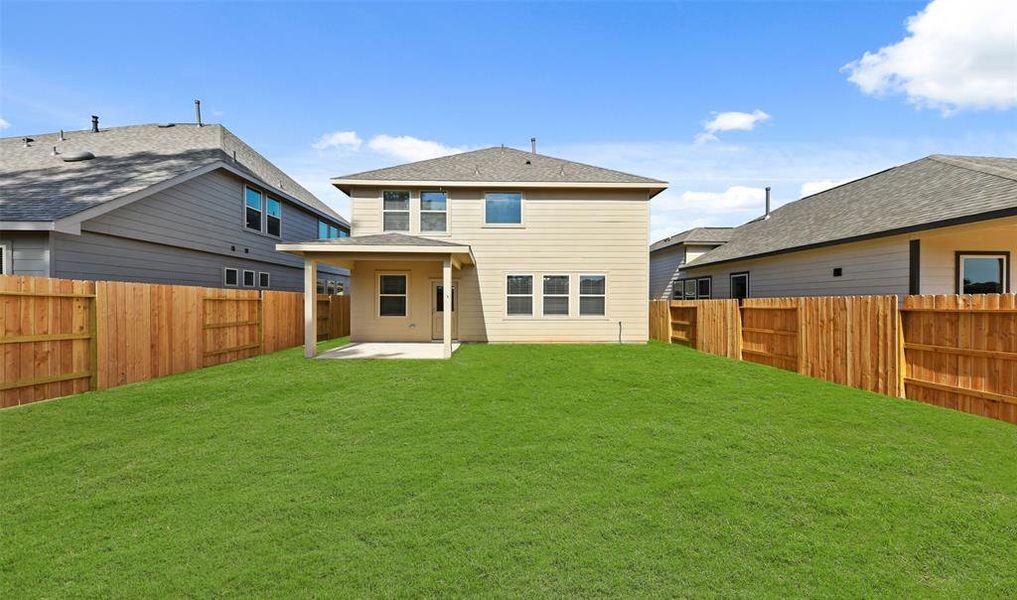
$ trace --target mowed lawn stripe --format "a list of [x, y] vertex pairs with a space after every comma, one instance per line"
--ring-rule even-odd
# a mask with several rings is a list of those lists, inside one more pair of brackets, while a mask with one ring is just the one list
[[680, 347], [654, 343], [644, 346], [464, 345], [451, 361], [306, 361], [297, 349], [139, 384], [0, 412], [3, 543], [0, 547], [3, 596], [467, 596], [1007, 596], [1017, 592], [1017, 432], [1013, 425], [904, 400], [888, 398], [752, 364], [718, 358]]

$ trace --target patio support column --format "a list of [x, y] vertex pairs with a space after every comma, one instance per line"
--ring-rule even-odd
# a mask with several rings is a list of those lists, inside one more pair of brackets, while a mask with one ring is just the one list
[[442, 314], [443, 318], [443, 348], [444, 358], [450, 358], [452, 354], [452, 289], [452, 267], [451, 256], [444, 258], [443, 265], [443, 305], [444, 309]]
[[317, 332], [317, 264], [313, 259], [305, 255], [304, 260], [304, 353], [306, 358], [313, 358], [316, 354]]

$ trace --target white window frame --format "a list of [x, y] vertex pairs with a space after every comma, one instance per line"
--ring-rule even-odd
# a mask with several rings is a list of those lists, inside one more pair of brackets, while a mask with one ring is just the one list
[[[541, 316], [553, 319], [566, 319], [572, 316], [571, 294], [572, 288], [572, 278], [570, 273], [542, 273], [540, 277], [541, 289]], [[546, 294], [544, 290], [544, 277], [566, 277], [568, 288], [566, 294]], [[560, 298], [564, 297], [566, 300], [567, 312], [564, 314], [548, 314], [545, 310], [545, 298]]]
[[[608, 312], [608, 304], [607, 300], [608, 294], [608, 276], [604, 273], [579, 273], [577, 280], [577, 294], [578, 302], [577, 311], [580, 318], [603, 319], [607, 318]], [[603, 294], [585, 294], [582, 292], [581, 283], [583, 277], [602, 277], [604, 280], [604, 290]], [[584, 315], [582, 312], [582, 300], [585, 296], [593, 298], [600, 297], [604, 298], [604, 309], [603, 314], [588, 314]]]
[[[375, 317], [383, 319], [406, 319], [410, 317], [410, 294], [411, 284], [410, 273], [405, 271], [380, 271], [376, 273], [376, 287], [375, 292], [376, 303]], [[394, 297], [405, 297], [405, 315], [381, 315], [381, 299], [383, 295]], [[404, 277], [405, 285], [405, 290], [404, 294], [381, 294], [381, 280], [382, 276], [400, 276]]]
[[745, 277], [745, 289], [746, 293], [745, 298], [751, 298], [751, 279], [749, 271], [740, 271], [742, 272], [730, 273], [729, 276], [729, 298], [736, 299], [734, 295], [734, 279], [738, 277]]
[[[418, 231], [423, 235], [447, 234], [449, 231], [449, 215], [450, 195], [448, 191], [431, 189], [423, 189], [418, 192], [417, 203], [418, 201]], [[423, 207], [423, 195], [427, 193], [440, 193], [445, 195], [445, 210], [425, 210]], [[423, 230], [423, 214], [445, 214], [445, 228], [442, 230]]]
[[[697, 299], [712, 299], [712, 276], [706, 276], [704, 277], [698, 277], [696, 280], [697, 285], [696, 294]], [[709, 292], [705, 296], [700, 293], [699, 288], [699, 284], [703, 281], [707, 281], [709, 286]]]
[[[386, 189], [381, 191], [382, 224], [382, 232], [410, 233], [412, 226], [412, 205], [413, 195], [410, 190], [402, 189]], [[407, 204], [405, 210], [385, 209], [385, 193], [398, 193], [407, 193]], [[407, 217], [407, 225], [405, 230], [398, 230], [394, 229], [390, 230], [385, 228], [385, 216], [390, 213], [395, 214], [405, 213]]]
[[2, 253], [2, 262], [0, 262], [0, 274], [5, 275], [10, 275], [13, 271], [13, 262], [12, 243], [9, 241], [0, 241], [0, 253]]
[[[534, 301], [536, 276], [532, 273], [519, 273], [514, 272], [510, 273], [506, 273], [504, 277], [505, 289], [505, 303], [504, 314], [506, 319], [533, 319], [535, 316], [535, 301]], [[531, 294], [509, 294], [508, 289], [508, 277], [531, 277]], [[509, 314], [508, 305], [508, 299], [511, 297], [529, 297], [531, 300], [531, 310], [529, 314]]]
[[[257, 281], [257, 275], [255, 271], [248, 269], [244, 269], [242, 272], [242, 277], [240, 282], [242, 287], [248, 288], [252, 288], [256, 287]], [[248, 273], [250, 273], [252, 277], [252, 282], [249, 286], [246, 282]]]
[[[253, 232], [263, 234], [265, 229], [265, 200], [266, 194], [261, 190], [249, 185], [244, 184], [242, 195], [243, 217], [242, 224], [245, 231]], [[255, 229], [248, 227], [247, 222], [247, 209], [258, 210], [259, 214], [258, 223], [259, 221], [259, 228]], [[259, 194], [261, 199], [259, 203], [259, 208], [255, 209], [247, 205], [247, 190], [253, 191]]]
[[[227, 267], [223, 267], [223, 287], [240, 287], [241, 279], [239, 269], [235, 268]], [[230, 285], [228, 282], [227, 276], [230, 271], [234, 272], [236, 276], [236, 283]]]
[[[264, 221], [263, 226], [263, 234], [270, 237], [281, 239], [283, 230], [283, 202], [278, 198], [272, 197], [267, 194], [263, 194], [263, 217]], [[268, 220], [270, 216], [268, 212], [268, 206], [269, 200], [276, 201], [279, 205], [279, 216], [277, 217], [279, 221], [279, 235], [271, 234], [268, 230]]]
[[[259, 287], [265, 289], [270, 288], [270, 272], [259, 272], [257, 282]], [[262, 283], [262, 276], [264, 279], [265, 283]]]
[[1002, 277], [1001, 282], [1003, 293], [1009, 293], [1010, 287], [1009, 277], [1010, 265], [1010, 254], [1004, 251], [961, 251], [957, 252], [956, 294], [967, 294], [964, 291], [964, 267], [965, 259], [969, 258], [976, 259], [993, 259], [1002, 260]]
[[[484, 218], [482, 226], [485, 228], [521, 228], [525, 227], [526, 217], [526, 194], [518, 190], [485, 190], [482, 197]], [[520, 198], [520, 223], [489, 223], [487, 219], [487, 194], [519, 194]]]

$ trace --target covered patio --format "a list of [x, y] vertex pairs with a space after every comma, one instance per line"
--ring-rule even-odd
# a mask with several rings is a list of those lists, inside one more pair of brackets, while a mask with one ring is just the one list
[[[350, 270], [351, 276], [351, 318], [356, 325], [354, 344], [330, 351], [328, 358], [421, 358], [425, 357], [450, 358], [458, 344], [454, 343], [457, 324], [453, 320], [456, 301], [453, 293], [457, 271], [476, 264], [469, 245], [394, 233], [277, 244], [277, 250], [301, 256], [304, 261], [304, 339], [305, 357], [316, 357], [317, 323], [316, 281], [318, 264], [326, 264]], [[434, 319], [433, 331], [440, 331], [440, 337], [432, 342], [431, 327], [418, 329], [416, 321], [426, 312], [415, 306], [412, 316], [409, 310], [411, 298], [431, 297], [431, 280], [438, 294], [434, 310], [428, 306], [426, 314]]]

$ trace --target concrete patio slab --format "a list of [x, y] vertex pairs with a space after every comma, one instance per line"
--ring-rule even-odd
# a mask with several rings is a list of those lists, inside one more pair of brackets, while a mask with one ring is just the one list
[[[443, 345], [439, 342], [433, 343], [351, 343], [322, 353], [316, 356], [317, 359], [443, 359]], [[455, 342], [451, 345], [453, 354], [458, 348], [460, 344]]]

